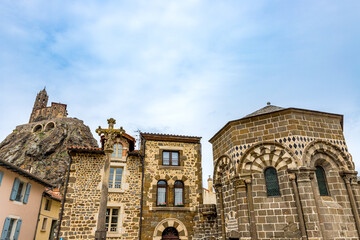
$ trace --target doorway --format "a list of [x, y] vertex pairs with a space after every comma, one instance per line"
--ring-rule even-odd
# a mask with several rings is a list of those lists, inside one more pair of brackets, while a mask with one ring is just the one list
[[177, 229], [173, 227], [169, 227], [165, 229], [162, 234], [162, 240], [179, 240], [179, 235], [177, 230], [175, 230]]

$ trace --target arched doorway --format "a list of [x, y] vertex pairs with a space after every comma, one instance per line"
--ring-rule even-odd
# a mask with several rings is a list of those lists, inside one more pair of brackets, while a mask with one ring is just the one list
[[179, 235], [177, 230], [175, 229], [177, 228], [172, 227], [168, 227], [163, 231], [162, 236], [162, 240], [179, 240]]

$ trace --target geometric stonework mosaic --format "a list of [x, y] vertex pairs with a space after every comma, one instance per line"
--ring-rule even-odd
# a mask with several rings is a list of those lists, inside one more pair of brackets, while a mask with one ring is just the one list
[[[313, 141], [316, 140], [320, 139], [325, 140], [337, 146], [345, 153], [348, 158], [350, 158], [350, 154], [349, 154], [347, 146], [344, 140], [325, 139], [323, 138], [309, 137], [299, 136], [293, 135], [295, 136], [291, 136], [275, 139], [275, 143], [276, 142], [283, 144], [289, 148], [293, 153], [301, 159], [302, 155], [303, 155], [303, 151], [308, 144]], [[235, 165], [237, 165], [240, 161], [241, 158], [246, 151], [248, 149], [253, 145], [257, 143], [255, 141], [255, 143], [240, 145], [235, 146], [228, 151], [227, 154], [232, 158], [234, 166]]]

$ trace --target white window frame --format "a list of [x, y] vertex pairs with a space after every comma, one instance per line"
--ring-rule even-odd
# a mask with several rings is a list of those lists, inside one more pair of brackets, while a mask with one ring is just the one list
[[128, 185], [129, 184], [125, 183], [127, 169], [126, 167], [126, 163], [112, 162], [110, 164], [110, 168], [121, 168], [123, 169], [122, 174], [121, 183], [121, 187], [119, 188], [109, 188], [108, 191], [111, 192], [124, 192], [124, 190], [128, 189]]
[[[9, 215], [8, 218], [15, 219], [15, 221], [11, 229], [10, 234], [10, 239], [13, 239], [14, 237], [16, 228], [18, 221], [20, 218], [19, 216]], [[1, 231], [0, 234], [1, 236]]]
[[124, 215], [124, 208], [123, 204], [119, 204], [118, 202], [108, 202], [107, 207], [108, 208], [119, 208], [118, 225], [117, 231], [115, 232], [108, 231], [107, 234], [108, 238], [109, 237], [115, 238], [114, 237], [120, 238], [122, 235], [124, 228], [123, 230], [122, 226]]
[[[124, 147], [122, 143], [115, 143], [113, 147], [113, 152], [111, 156], [111, 158], [119, 159], [122, 158], [122, 154], [124, 149]], [[121, 146], [121, 156], [118, 155], [119, 145]]]

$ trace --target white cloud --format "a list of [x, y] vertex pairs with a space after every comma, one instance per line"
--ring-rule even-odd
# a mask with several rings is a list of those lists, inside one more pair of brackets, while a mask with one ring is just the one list
[[[5, 114], [0, 121], [0, 138], [5, 138], [15, 126], [28, 121], [35, 94], [46, 84], [51, 101], [67, 103], [70, 115], [82, 119], [94, 129], [99, 125], [106, 126], [106, 118], [113, 117], [131, 133], [137, 129], [170, 133], [203, 136], [203, 162], [211, 162], [211, 147], [207, 140], [228, 121], [239, 118], [262, 107], [269, 101], [281, 106], [306, 108], [345, 114], [345, 121], [349, 121], [352, 129], [358, 129], [358, 118], [350, 113], [359, 112], [358, 72], [360, 31], [355, 27], [359, 20], [357, 2], [337, 3], [327, 1], [292, 3], [285, 1], [263, 1], [247, 3], [236, 1], [213, 2], [197, 0], [180, 1], [78, 2], [32, 0], [28, 1], [5, 1], [0, 4], [0, 106]], [[347, 133], [347, 141], [355, 159], [360, 158], [355, 146], [360, 143], [359, 134]], [[204, 179], [213, 172], [211, 164], [204, 164]]]

